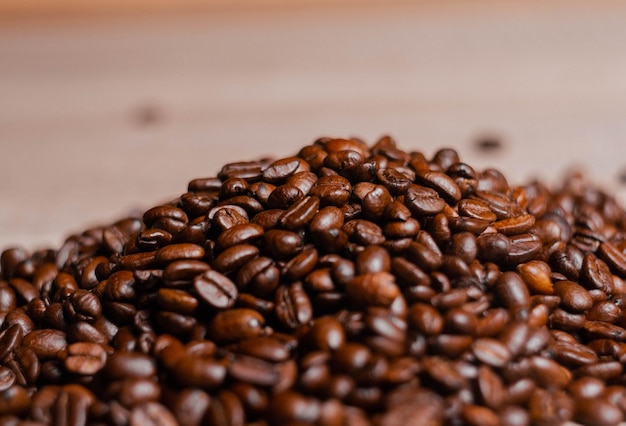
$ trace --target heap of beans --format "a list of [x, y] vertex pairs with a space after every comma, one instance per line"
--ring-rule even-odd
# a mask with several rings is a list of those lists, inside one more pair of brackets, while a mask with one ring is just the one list
[[0, 305], [0, 413], [3, 425], [287, 425], [559, 425], [570, 421], [598, 426], [619, 424], [626, 415], [626, 254], [626, 214], [611, 197], [574, 179], [554, 193], [538, 182], [514, 187], [496, 169], [478, 171], [460, 160], [455, 150], [441, 149], [430, 160], [421, 153], [401, 151], [390, 137], [384, 137], [371, 147], [358, 140], [321, 138], [289, 158], [227, 164], [216, 177], [193, 180], [180, 198], [130, 218], [68, 238], [60, 249], [29, 253], [19, 248], [6, 249], [1, 256]]

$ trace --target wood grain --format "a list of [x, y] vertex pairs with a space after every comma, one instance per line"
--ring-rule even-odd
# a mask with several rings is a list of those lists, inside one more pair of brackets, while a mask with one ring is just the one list
[[[481, 168], [495, 166], [503, 170], [513, 184], [537, 177], [555, 184], [572, 165], [623, 200], [626, 193], [617, 178], [626, 166], [626, 55], [626, 2], [502, 2], [370, 3], [358, 6], [350, 3], [248, 5], [216, 8], [197, 13], [135, 15], [113, 12], [104, 17], [6, 18], [0, 29], [0, 248], [17, 243], [32, 248], [59, 244], [67, 234], [122, 216], [134, 208], [143, 209], [183, 193], [190, 178], [214, 175], [223, 163], [265, 155], [286, 156], [321, 135], [343, 136], [358, 135], [369, 141], [389, 132], [404, 149], [423, 150], [428, 156], [444, 145], [456, 148], [467, 162]], [[475, 149], [473, 141], [485, 132], [503, 138], [503, 151], [484, 155]]]

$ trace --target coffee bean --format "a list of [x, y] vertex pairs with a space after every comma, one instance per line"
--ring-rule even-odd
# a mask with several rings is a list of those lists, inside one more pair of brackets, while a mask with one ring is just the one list
[[497, 293], [500, 300], [505, 307], [515, 312], [522, 310], [528, 309], [530, 305], [530, 298], [528, 290], [525, 284], [519, 275], [513, 272], [504, 272], [497, 281], [496, 287]]
[[69, 372], [81, 375], [93, 375], [105, 366], [107, 355], [103, 347], [96, 343], [78, 342], [80, 343], [74, 343], [68, 346], [68, 356], [64, 361], [64, 366]]
[[413, 214], [419, 217], [424, 216], [431, 216], [441, 212], [444, 208], [446, 204], [445, 200], [439, 197], [438, 193], [434, 190], [420, 185], [411, 185], [404, 196], [405, 205], [410, 209]]
[[233, 246], [225, 250], [216, 257], [212, 265], [217, 271], [228, 274], [229, 273], [236, 270], [244, 265], [251, 260], [258, 256], [260, 250], [255, 245], [247, 244], [240, 244], [242, 245]]
[[600, 426], [609, 425], [615, 425], [624, 421], [624, 413], [616, 406], [602, 399], [596, 398], [580, 398], [575, 405], [574, 420], [575, 421], [582, 424], [591, 424]]
[[264, 329], [265, 321], [262, 315], [257, 312], [250, 309], [230, 309], [219, 313], [213, 318], [209, 324], [209, 332], [217, 342], [231, 342], [259, 336], [264, 334]]
[[278, 288], [276, 293], [275, 308], [276, 314], [280, 322], [284, 325], [292, 329], [296, 329], [308, 323], [312, 319], [313, 313], [313, 307], [309, 298], [303, 288], [302, 283], [297, 282], [287, 286], [282, 286]]
[[554, 289], [556, 294], [561, 297], [561, 304], [564, 308], [573, 312], [585, 312], [593, 306], [593, 300], [585, 288], [574, 282], [568, 281], [561, 281], [554, 284]]
[[169, 410], [162, 405], [156, 402], [146, 402], [146, 403], [136, 406], [132, 411], [130, 415], [130, 426], [137, 426], [144, 425], [147, 426], [174, 426], [178, 424], [175, 418]]
[[146, 355], [136, 352], [115, 352], [107, 358], [104, 370], [108, 376], [112, 379], [139, 378], [149, 378], [154, 375], [156, 371], [156, 367], [154, 359]]
[[531, 261], [518, 265], [516, 270], [524, 282], [532, 293], [547, 294], [553, 294], [554, 288], [550, 278], [550, 266], [545, 262], [537, 260], [531, 260]]
[[33, 350], [40, 360], [59, 358], [64, 350], [65, 351], [67, 347], [66, 334], [62, 331], [50, 329], [43, 329], [39, 330], [34, 330], [25, 336], [22, 341], [23, 345], [28, 347]]
[[357, 306], [382, 306], [386, 307], [390, 306], [399, 294], [399, 290], [392, 275], [386, 272], [377, 272], [359, 275], [349, 282], [346, 286], [346, 292], [349, 300]]
[[502, 367], [509, 362], [511, 358], [511, 354], [507, 347], [499, 341], [491, 338], [478, 338], [472, 345], [472, 350], [474, 355], [482, 362], [496, 368]]
[[349, 181], [345, 178], [337, 175], [333, 175], [329, 176], [324, 176], [319, 178], [312, 187], [310, 191], [310, 195], [318, 197], [322, 205], [340, 206], [347, 202], [352, 188]]
[[580, 273], [581, 281], [591, 288], [597, 288], [608, 294], [612, 294], [614, 287], [612, 276], [608, 266], [602, 260], [597, 258], [594, 254], [589, 253], [584, 257]]
[[263, 236], [263, 246], [269, 256], [277, 260], [281, 260], [289, 258], [297, 253], [301, 249], [302, 243], [302, 239], [297, 233], [284, 230], [269, 230]]
[[196, 276], [194, 280], [194, 289], [199, 298], [210, 306], [219, 309], [225, 309], [233, 306], [236, 300], [238, 293], [236, 285], [227, 277], [214, 270], [208, 270], [201, 275]]
[[287, 208], [281, 216], [278, 223], [284, 228], [293, 231], [305, 228], [312, 220], [318, 211], [320, 201], [318, 197], [312, 196], [314, 197], [304, 197], [294, 204], [287, 206]]

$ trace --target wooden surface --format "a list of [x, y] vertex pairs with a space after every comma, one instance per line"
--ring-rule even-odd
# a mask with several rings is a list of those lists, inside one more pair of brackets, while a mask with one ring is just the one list
[[[428, 156], [442, 146], [455, 147], [466, 162], [479, 167], [495, 166], [502, 169], [514, 184], [537, 176], [554, 183], [571, 165], [583, 169], [589, 177], [625, 200], [625, 191], [616, 179], [626, 166], [626, 2], [479, 2], [402, 2], [357, 4], [325, 2], [316, 6], [283, 2], [207, 8], [197, 13], [123, 15], [43, 18], [27, 14], [0, 16], [0, 247], [19, 244], [32, 248], [59, 244], [65, 236], [92, 224], [108, 222], [136, 208], [144, 209], [183, 193], [190, 178], [214, 175], [223, 163], [271, 154], [278, 156], [290, 155], [319, 136], [360, 136], [372, 142], [382, 134], [392, 134], [403, 148], [424, 151]], [[501, 153], [481, 154], [474, 147], [474, 139], [485, 133], [500, 135], [505, 146]]]

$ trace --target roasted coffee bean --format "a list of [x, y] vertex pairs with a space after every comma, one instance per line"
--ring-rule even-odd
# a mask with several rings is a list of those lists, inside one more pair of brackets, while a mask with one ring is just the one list
[[155, 360], [148, 356], [137, 352], [115, 352], [107, 358], [104, 370], [108, 376], [112, 379], [141, 378], [150, 378], [155, 374], [156, 370]]
[[580, 272], [581, 280], [584, 283], [590, 288], [597, 288], [608, 294], [612, 294], [614, 289], [613, 278], [608, 266], [602, 260], [598, 258], [592, 253], [588, 253], [584, 258]]
[[345, 178], [337, 175], [333, 175], [329, 176], [322, 176], [315, 182], [310, 191], [310, 195], [318, 197], [322, 205], [326, 205], [341, 206], [347, 202], [352, 188], [349, 181]]
[[554, 284], [554, 291], [561, 299], [561, 305], [563, 308], [573, 312], [583, 312], [589, 310], [593, 305], [593, 300], [585, 288], [574, 282], [568, 281], [561, 281]]
[[96, 343], [78, 342], [80, 343], [74, 343], [68, 346], [68, 355], [64, 362], [64, 366], [69, 372], [81, 375], [93, 375], [105, 366], [107, 355], [105, 349], [100, 345]]
[[550, 266], [545, 262], [537, 260], [534, 260], [518, 265], [516, 269], [518, 273], [529, 289], [534, 294], [553, 294], [554, 288], [550, 278]]
[[478, 338], [472, 345], [472, 350], [477, 359], [486, 364], [496, 368], [502, 367], [508, 363], [511, 358], [511, 353], [507, 347], [499, 341], [491, 338]]
[[67, 347], [66, 334], [62, 331], [50, 329], [42, 329], [40, 330], [34, 330], [25, 336], [22, 341], [23, 345], [28, 347], [33, 350], [38, 357], [43, 360], [59, 358], [63, 352]]
[[318, 197], [312, 196], [314, 197], [304, 197], [297, 202], [287, 206], [286, 209], [279, 219], [278, 224], [286, 229], [294, 231], [305, 228], [315, 216], [318, 211], [320, 201]]
[[516, 313], [529, 308], [530, 306], [530, 298], [528, 290], [524, 282], [518, 274], [513, 272], [505, 272], [499, 278], [496, 285], [496, 289], [499, 299], [505, 307]]
[[214, 270], [208, 270], [201, 275], [196, 276], [194, 280], [194, 289], [199, 298], [208, 305], [218, 309], [225, 309], [233, 306], [236, 300], [238, 293], [236, 285], [227, 277]]
[[168, 409], [162, 405], [156, 402], [147, 402], [133, 408], [130, 415], [130, 426], [137, 426], [143, 425], [147, 426], [176, 426], [178, 423], [176, 419]]
[[269, 255], [271, 257], [277, 260], [281, 260], [289, 258], [296, 254], [301, 248], [302, 244], [302, 240], [299, 234], [291, 231], [281, 230], [271, 230], [264, 233], [262, 243], [264, 248]]
[[576, 401], [573, 420], [581, 424], [591, 424], [601, 426], [605, 426], [620, 424], [624, 419], [624, 413], [616, 406], [609, 402], [599, 398], [581, 398]]
[[313, 307], [309, 298], [300, 282], [296, 282], [288, 286], [282, 286], [278, 288], [276, 292], [275, 309], [278, 320], [285, 326], [291, 329], [296, 329], [308, 323], [313, 318]]
[[389, 307], [400, 294], [399, 289], [395, 283], [395, 279], [390, 273], [384, 272], [378, 272], [359, 275], [349, 282], [346, 286], [346, 292], [349, 300], [357, 306], [365, 307], [370, 306], [380, 306]]
[[265, 321], [262, 315], [255, 311], [250, 309], [230, 309], [219, 313], [213, 318], [209, 324], [209, 332], [216, 342], [228, 342], [237, 341], [242, 339], [256, 337], [264, 334], [264, 329]]
[[410, 209], [413, 214], [419, 217], [424, 216], [431, 216], [436, 214], [442, 212], [446, 204], [445, 200], [439, 197], [438, 193], [434, 190], [420, 185], [411, 185], [404, 196], [405, 205]]

